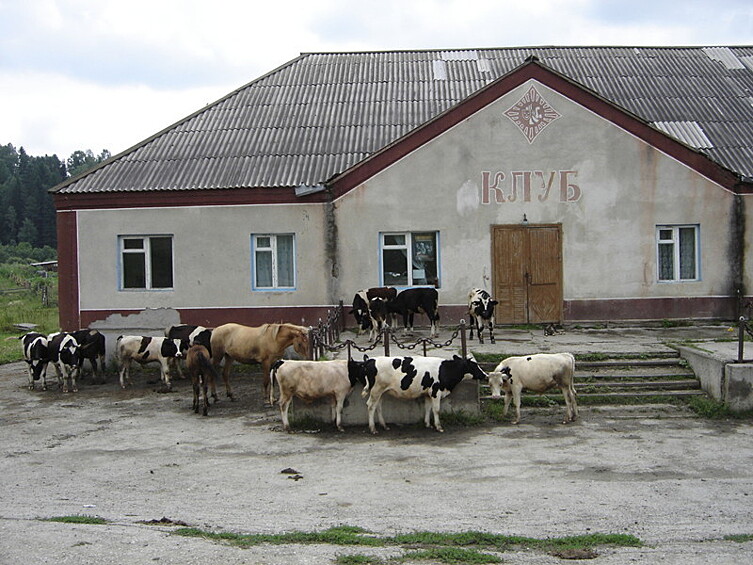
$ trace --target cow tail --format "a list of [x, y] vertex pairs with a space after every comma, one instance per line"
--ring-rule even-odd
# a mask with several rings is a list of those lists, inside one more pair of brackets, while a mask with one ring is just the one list
[[574, 382], [575, 374], [575, 359], [574, 355], [570, 354], [570, 365], [571, 373], [570, 384], [569, 388], [574, 398], [577, 398], [577, 392], [575, 388]]

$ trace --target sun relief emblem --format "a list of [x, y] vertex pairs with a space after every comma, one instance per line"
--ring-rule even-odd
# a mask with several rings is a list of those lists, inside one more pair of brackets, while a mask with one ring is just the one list
[[543, 99], [534, 86], [531, 86], [527, 93], [514, 105], [504, 113], [512, 122], [518, 126], [521, 131], [526, 137], [529, 143], [533, 143], [536, 136], [548, 125], [561, 116], [547, 101]]

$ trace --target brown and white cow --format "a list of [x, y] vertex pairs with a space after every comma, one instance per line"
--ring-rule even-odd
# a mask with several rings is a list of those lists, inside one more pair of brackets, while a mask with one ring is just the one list
[[182, 356], [180, 340], [171, 340], [165, 337], [156, 337], [127, 335], [118, 337], [116, 346], [117, 358], [120, 365], [120, 384], [122, 388], [126, 388], [126, 380], [131, 384], [130, 373], [131, 362], [136, 361], [142, 365], [157, 362], [160, 366], [160, 376], [167, 390], [171, 390], [171, 386], [168, 359]]
[[419, 287], [402, 290], [393, 301], [387, 305], [389, 312], [402, 315], [403, 319], [404, 333], [407, 333], [409, 327], [412, 332], [413, 330], [414, 313], [423, 313], [429, 318], [431, 329], [430, 337], [436, 337], [438, 334], [439, 313], [438, 308], [438, 292], [435, 288], [429, 287]]
[[329, 398], [331, 407], [332, 420], [339, 431], [345, 431], [341, 424], [342, 412], [345, 400], [352, 390], [357, 381], [356, 375], [349, 375], [348, 360], [319, 361], [299, 360], [279, 360], [272, 366], [272, 381], [277, 380], [280, 390], [279, 406], [284, 430], [289, 432], [290, 428], [288, 417], [289, 407], [294, 397], [299, 398], [306, 402], [311, 402], [318, 399]]
[[370, 330], [369, 340], [373, 341], [377, 335], [381, 332], [384, 326], [390, 326], [388, 318], [389, 314], [389, 305], [394, 301], [397, 296], [397, 290], [392, 287], [374, 287], [357, 291], [353, 299], [353, 306], [350, 312], [355, 317], [357, 324], [357, 336], [367, 329]]
[[[59, 383], [64, 393], [78, 391], [77, 383], [76, 379], [80, 371], [79, 354], [79, 344], [71, 333], [63, 332], [57, 332], [47, 336], [49, 356], [50, 361], [53, 365], [55, 369]], [[70, 390], [68, 385], [70, 380]]]
[[30, 332], [20, 337], [24, 359], [27, 364], [29, 390], [34, 390], [35, 386], [35, 381], [42, 379], [43, 383], [42, 390], [47, 390], [46, 375], [47, 366], [50, 361], [47, 337], [37, 332]]
[[564, 423], [576, 420], [578, 414], [577, 399], [574, 384], [575, 359], [571, 353], [563, 353], [547, 354], [543, 353], [526, 356], [510, 357], [500, 362], [493, 372], [489, 373], [489, 381], [493, 398], [500, 398], [502, 389], [505, 393], [505, 401], [503, 415], [507, 414], [511, 398], [514, 402], [516, 410], [515, 424], [519, 423], [521, 394], [524, 389], [536, 392], [544, 392], [555, 387], [560, 388], [564, 397], [566, 408]]
[[358, 380], [366, 382], [361, 396], [368, 397], [367, 403], [370, 433], [376, 434], [375, 419], [376, 414], [382, 427], [388, 429], [382, 414], [381, 400], [383, 395], [387, 393], [399, 399], [414, 399], [425, 397], [425, 415], [424, 422], [427, 428], [431, 428], [431, 414], [433, 413], [435, 430], [443, 432], [439, 416], [442, 398], [448, 396], [457, 385], [468, 375], [475, 379], [486, 379], [487, 375], [473, 359], [464, 358], [454, 355], [452, 359], [445, 359], [437, 357], [365, 357], [363, 362], [350, 361], [350, 370]]
[[469, 339], [472, 340], [474, 328], [476, 329], [479, 341], [483, 345], [483, 333], [484, 325], [488, 325], [491, 344], [495, 344], [494, 331], [495, 319], [494, 312], [494, 308], [499, 302], [492, 299], [491, 295], [485, 290], [477, 288], [473, 288], [469, 293], [468, 298], [468, 309], [470, 321], [470, 326]]

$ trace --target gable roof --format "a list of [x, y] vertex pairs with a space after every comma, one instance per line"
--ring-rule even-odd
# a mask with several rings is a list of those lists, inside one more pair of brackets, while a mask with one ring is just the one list
[[52, 190], [61, 195], [247, 188], [266, 189], [299, 187], [302, 194], [314, 190], [373, 158], [403, 138], [497, 84], [532, 62], [587, 93], [644, 122], [655, 133], [662, 132], [692, 150], [696, 156], [748, 183], [753, 180], [753, 47], [602, 47], [560, 48], [556, 47], [304, 54], [158, 133], [82, 175], [60, 184]]

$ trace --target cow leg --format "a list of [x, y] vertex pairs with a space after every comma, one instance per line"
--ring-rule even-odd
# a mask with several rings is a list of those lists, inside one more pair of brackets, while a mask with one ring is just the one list
[[33, 372], [32, 367], [30, 363], [27, 363], [28, 384], [29, 390], [34, 390], [35, 386], [34, 385]]
[[341, 424], [342, 415], [342, 411], [344, 406], [345, 396], [341, 395], [336, 397], [334, 405], [334, 412], [335, 410], [334, 419], [337, 430], [343, 433], [344, 429]]
[[160, 362], [161, 381], [162, 381], [167, 391], [171, 391], [172, 387], [170, 377], [170, 371], [168, 359], [161, 359]]
[[63, 376], [59, 366], [58, 362], [53, 363], [55, 370], [58, 383], [58, 387], [61, 388], [63, 387]]
[[292, 395], [288, 396], [284, 396], [283, 392], [281, 391], [279, 402], [280, 409], [282, 422], [284, 431], [290, 431], [290, 427], [288, 417], [288, 412], [292, 399]]
[[425, 404], [424, 408], [425, 408], [424, 422], [426, 428], [431, 428], [431, 422], [430, 418], [432, 409], [432, 398], [426, 395], [425, 400]]
[[193, 401], [192, 408], [197, 415], [199, 411], [199, 391], [200, 389], [199, 376], [198, 372], [194, 370], [189, 371], [191, 378], [192, 382], [193, 396]]
[[495, 345], [494, 330], [494, 321], [490, 319], [489, 324], [489, 328], [490, 342]]
[[384, 391], [375, 391], [373, 388], [367, 401], [367, 405], [369, 421], [369, 428], [372, 434], [377, 434], [375, 423], [375, 414], [376, 412], [380, 423], [384, 430], [390, 430], [384, 421], [381, 408], [381, 398]]
[[520, 414], [521, 394], [521, 390], [513, 390], [513, 400], [515, 405], [516, 415], [515, 420], [511, 423], [518, 424], [520, 420]]
[[431, 406], [434, 418], [434, 426], [438, 432], [444, 432], [443, 428], [440, 421], [440, 413], [439, 415], [441, 404], [441, 398], [437, 397], [432, 399]]
[[80, 374], [80, 367], [76, 366], [70, 368], [70, 375], [72, 392], [74, 393], [78, 392], [77, 379]]
[[507, 415], [509, 407], [512, 397], [510, 392], [505, 391], [504, 406], [503, 413], [503, 417]]
[[131, 362], [130, 358], [121, 362], [121, 366], [119, 378], [120, 380], [120, 385], [122, 389], [126, 389], [125, 378], [126, 377], [129, 384], [131, 384], [130, 373], [130, 366]]
[[473, 340], [473, 336], [474, 328], [476, 325], [476, 321], [474, 316], [469, 314], [469, 334], [468, 338], [469, 340]]

